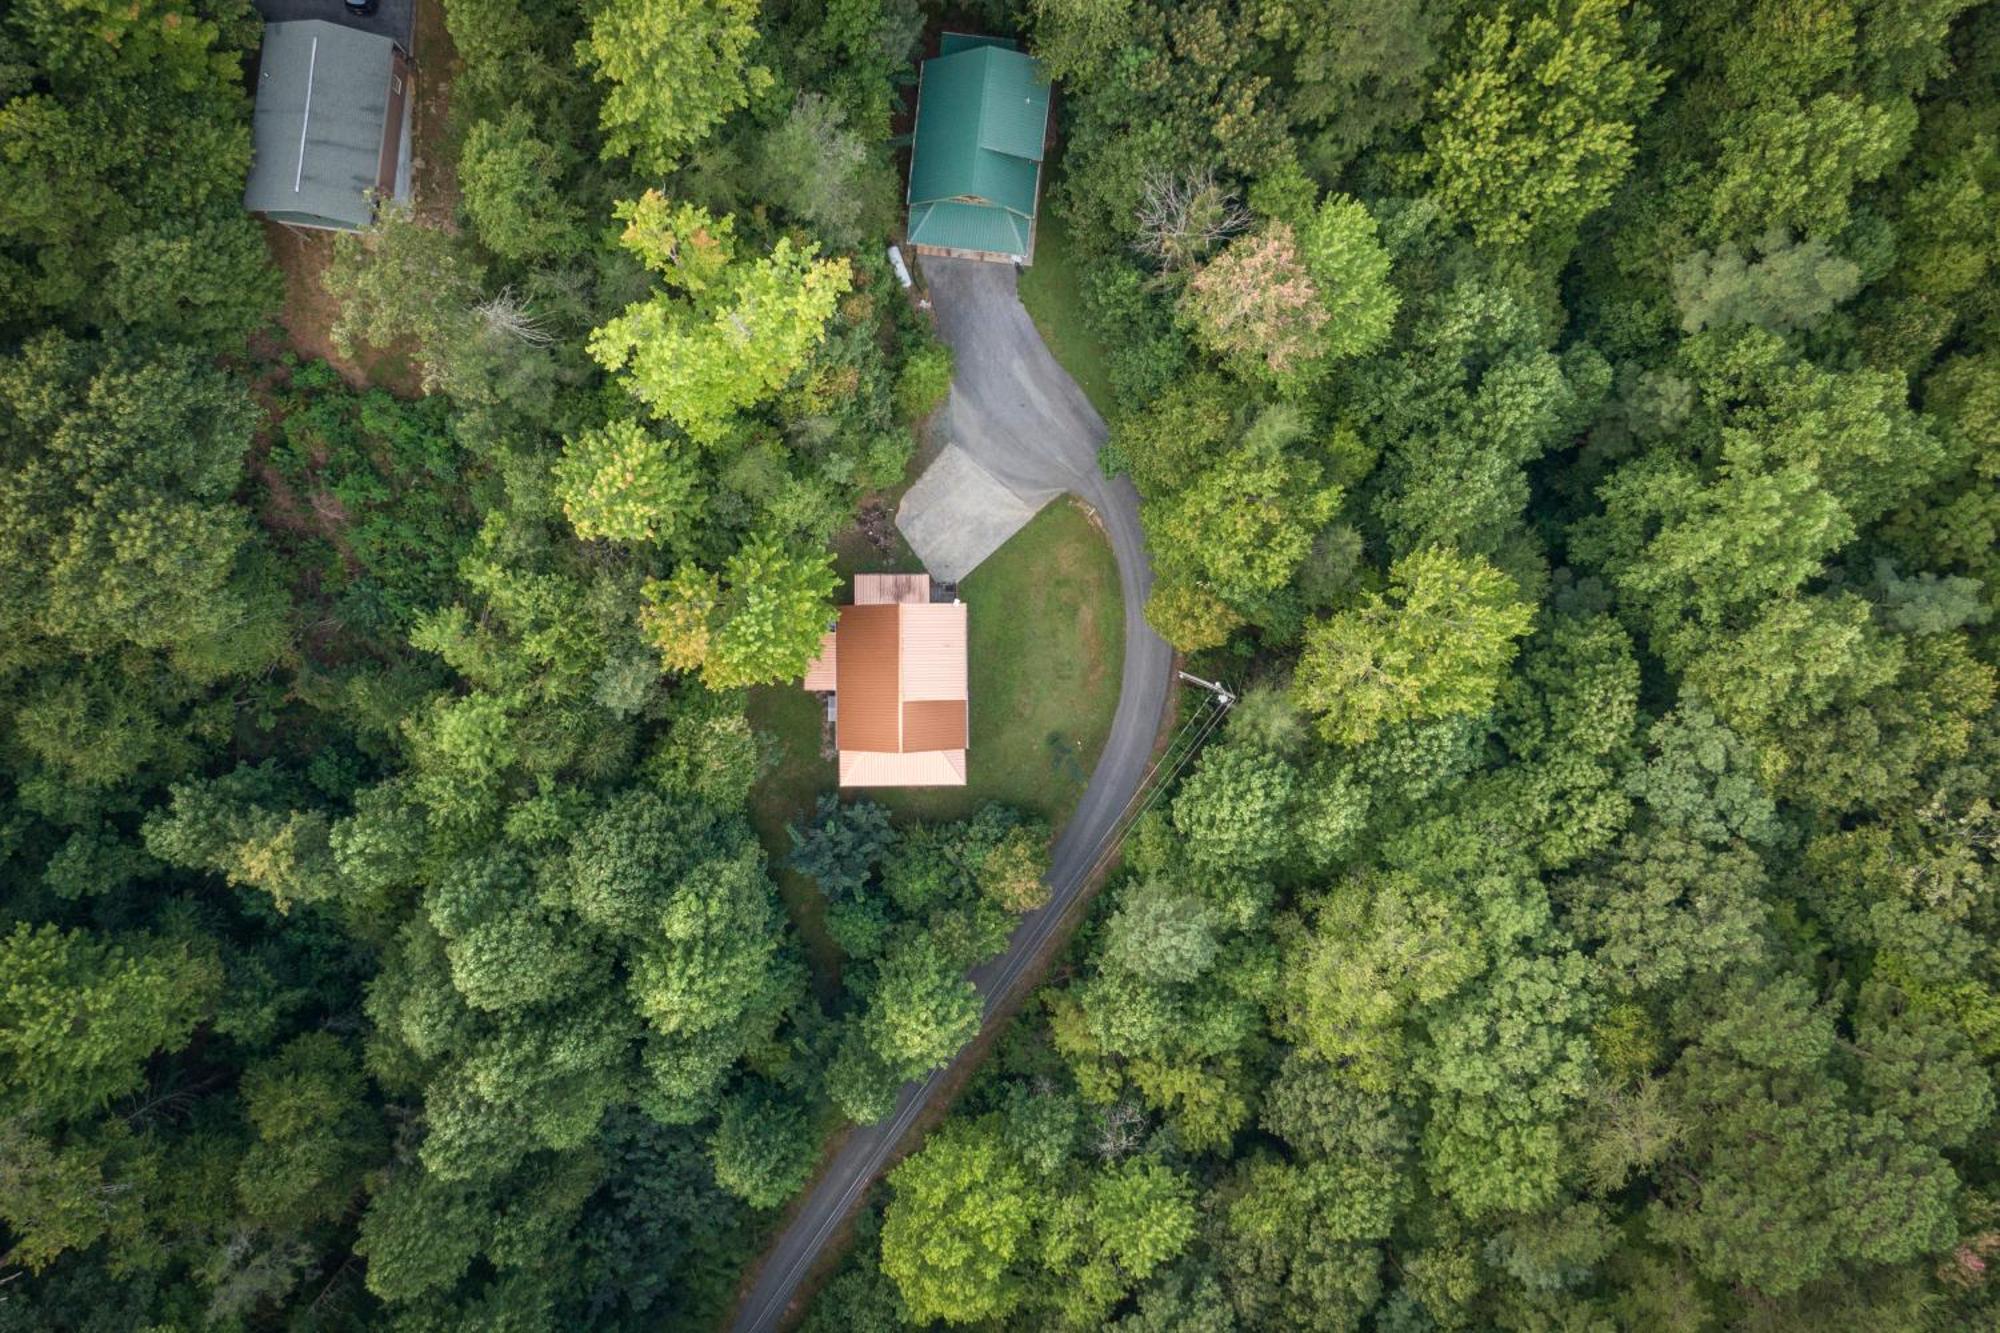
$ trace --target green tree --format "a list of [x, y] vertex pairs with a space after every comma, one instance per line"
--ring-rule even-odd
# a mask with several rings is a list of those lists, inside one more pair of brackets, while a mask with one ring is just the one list
[[101, 939], [89, 933], [20, 922], [0, 943], [0, 1104], [10, 1113], [50, 1119], [84, 1116], [143, 1085], [146, 1061], [156, 1053], [179, 1050], [214, 1007], [222, 984], [221, 968], [212, 953], [190, 942], [144, 936]]
[[496, 120], [478, 120], [467, 132], [457, 165], [457, 176], [464, 208], [482, 245], [504, 260], [520, 262], [563, 257], [581, 248], [588, 241], [579, 207], [559, 192], [566, 162], [557, 147], [536, 134], [534, 118], [526, 106], [516, 104]]
[[683, 302], [661, 291], [600, 326], [590, 337], [589, 352], [607, 370], [624, 373], [625, 386], [640, 402], [679, 425], [695, 442], [712, 446], [723, 439], [735, 414], [770, 397], [797, 373], [824, 335], [838, 297], [852, 286], [848, 267], [843, 261], [815, 259], [816, 246], [798, 247], [782, 236], [766, 258], [738, 261], [733, 255], [728, 226], [687, 205], [672, 209], [656, 190], [620, 206], [615, 213], [628, 224], [621, 238], [625, 247], [693, 299]]
[[800, 677], [819, 651], [821, 639], [833, 620], [829, 598], [837, 584], [830, 554], [792, 551], [768, 535], [747, 541], [725, 564], [721, 579], [692, 565], [682, 565], [668, 581], [651, 580], [645, 585], [641, 622], [669, 670], [701, 670], [703, 682], [715, 690]]
[[1787, 231], [1773, 230], [1759, 239], [1751, 256], [1733, 243], [1695, 252], [1672, 266], [1672, 285], [1683, 332], [1694, 334], [1706, 328], [1745, 323], [1783, 333], [1815, 327], [1861, 288], [1859, 265], [1834, 253], [1824, 239], [1795, 240]]
[[1276, 1015], [1280, 1031], [1319, 1059], [1342, 1066], [1356, 1086], [1376, 1092], [1388, 1091], [1402, 1058], [1406, 1023], [1414, 1007], [1438, 1005], [1475, 977], [1482, 965], [1478, 927], [1461, 916], [1448, 898], [1407, 877], [1357, 878], [1331, 891], [1317, 906], [1312, 929], [1296, 937], [1288, 950]]
[[319, 811], [289, 809], [294, 791], [274, 763], [241, 768], [219, 779], [174, 784], [168, 806], [150, 816], [144, 828], [147, 849], [167, 863], [221, 872], [231, 883], [266, 891], [282, 912], [296, 905], [336, 901], [344, 891], [331, 848], [329, 819]]
[[354, 1252], [367, 1261], [367, 1289], [388, 1301], [409, 1301], [451, 1285], [460, 1278], [482, 1247], [488, 1225], [489, 1201], [469, 1186], [448, 1182], [420, 1169], [404, 1168], [376, 1187], [360, 1225]]
[[1052, 80], [1088, 86], [1129, 34], [1130, 0], [1031, 0], [1033, 50]]
[[257, 42], [258, 25], [240, 5], [194, 7], [181, 0], [150, 0], [124, 5], [83, 2], [13, 6], [6, 17], [10, 75], [0, 99], [0, 292], [0, 325], [13, 339], [32, 326], [93, 320], [134, 326], [152, 335], [216, 340], [225, 349], [274, 308], [277, 288], [256, 224], [242, 215], [241, 192], [250, 157], [250, 102], [242, 75], [243, 56]]
[[926, 934], [909, 934], [892, 943], [877, 965], [877, 974], [868, 993], [869, 1006], [861, 1026], [868, 1043], [898, 1079], [916, 1079], [947, 1063], [978, 1031], [981, 1011], [979, 993], [961, 973], [961, 967]]
[[1565, 1121], [1590, 1084], [1594, 1060], [1586, 1032], [1595, 1001], [1588, 988], [1589, 964], [1575, 952], [1510, 955], [1498, 961], [1486, 978], [1434, 1009], [1426, 1025], [1427, 1044], [1420, 1058], [1421, 1075], [1433, 1089], [1422, 1145], [1428, 1169], [1468, 1218], [1544, 1210], [1558, 1198], [1565, 1172], [1563, 1133]]
[[704, 479], [692, 451], [678, 441], [660, 439], [634, 420], [620, 419], [566, 441], [565, 453], [555, 469], [556, 494], [579, 538], [658, 543], [672, 549], [684, 546], [701, 527], [704, 507]]
[[1880, 106], [1853, 94], [1827, 93], [1807, 102], [1792, 101], [1755, 110], [1723, 132], [1707, 232], [1718, 239], [1743, 239], [1782, 226], [1812, 237], [1837, 235], [1849, 217], [1849, 200], [1857, 186], [1876, 180], [1904, 155], [1915, 127], [1914, 109], [1905, 101]]
[[1161, 545], [1161, 562], [1170, 577], [1183, 577], [1224, 602], [1243, 606], [1272, 593], [1288, 582], [1310, 550], [1315, 535], [1341, 506], [1341, 488], [1325, 483], [1319, 463], [1285, 447], [1286, 436], [1302, 431], [1296, 416], [1283, 408], [1269, 408], [1240, 445], [1219, 457], [1176, 494], [1148, 502], [1142, 513], [1149, 531]]
[[1224, 1189], [1217, 1250], [1231, 1300], [1243, 1323], [1322, 1330], [1346, 1330], [1360, 1326], [1363, 1315], [1381, 1299], [1383, 1256], [1377, 1241], [1388, 1234], [1401, 1188], [1396, 1175], [1375, 1165], [1315, 1164], [1301, 1168], [1270, 1161], [1251, 1161]]
[[1321, 733], [1332, 742], [1351, 745], [1367, 742], [1390, 724], [1479, 712], [1491, 705], [1518, 639], [1527, 632], [1532, 612], [1517, 596], [1513, 582], [1485, 561], [1434, 548], [1399, 559], [1391, 569], [1387, 594], [1368, 594], [1360, 607], [1310, 625], [1294, 688], [1302, 706], [1319, 716]]
[[1376, 351], [1387, 339], [1402, 299], [1389, 281], [1391, 257], [1379, 240], [1377, 222], [1364, 204], [1346, 195], [1329, 194], [1298, 225], [1300, 256], [1331, 316], [1324, 343], [1324, 356], [1339, 360]]
[[103, 1122], [89, 1133], [69, 1135], [60, 1143], [30, 1132], [19, 1118], [0, 1119], [0, 1214], [14, 1239], [5, 1259], [39, 1274], [67, 1252], [85, 1251], [104, 1238], [136, 1268], [147, 1258], [147, 1191], [158, 1174], [158, 1155], [142, 1152], [137, 1141], [115, 1120]]
[[1487, 1245], [1486, 1256], [1511, 1277], [1532, 1290], [1559, 1290], [1580, 1285], [1591, 1277], [1596, 1266], [1616, 1247], [1617, 1235], [1603, 1206], [1579, 1201], [1556, 1212], [1528, 1218], [1501, 1229]]
[[184, 222], [122, 236], [106, 248], [110, 267], [96, 298], [104, 322], [175, 340], [208, 343], [222, 349], [235, 349], [278, 311], [283, 299], [283, 278], [270, 256], [260, 229], [252, 217], [224, 215], [195, 216]]
[[49, 332], [0, 365], [0, 462], [13, 480], [0, 499], [0, 641], [0, 661], [16, 665], [33, 660], [36, 645], [53, 642], [85, 655], [127, 646], [165, 653], [197, 680], [263, 667], [275, 655], [283, 630], [277, 610], [245, 569], [250, 538], [242, 513], [230, 503], [250, 440], [255, 411], [243, 389], [183, 351], [142, 360]]
[[356, 1059], [332, 1033], [318, 1032], [295, 1038], [275, 1055], [248, 1068], [241, 1086], [246, 1116], [257, 1137], [237, 1168], [235, 1189], [246, 1214], [274, 1226], [296, 1225], [342, 1216], [361, 1186], [363, 1173], [376, 1164], [386, 1145], [383, 1125], [367, 1098], [367, 1085]]
[[1070, 1194], [1055, 1206], [1043, 1239], [1042, 1263], [1063, 1279], [1056, 1302], [1068, 1320], [1080, 1324], [1100, 1322], [1142, 1280], [1183, 1251], [1193, 1239], [1196, 1219], [1191, 1186], [1186, 1177], [1157, 1162], [1134, 1157], [1092, 1174], [1086, 1193]]
[[329, 335], [336, 350], [350, 358], [362, 344], [383, 350], [407, 339], [415, 345], [425, 387], [462, 390], [466, 350], [478, 336], [476, 306], [481, 298], [486, 273], [459, 236], [419, 220], [409, 208], [392, 204], [381, 208], [375, 225], [366, 231], [338, 234], [322, 283], [340, 306]]
[[782, 1203], [805, 1183], [819, 1154], [820, 1145], [812, 1123], [802, 1109], [783, 1100], [769, 1087], [753, 1084], [726, 1102], [709, 1145], [717, 1183], [755, 1208], [772, 1208]]
[[1291, 813], [1298, 777], [1292, 766], [1250, 745], [1228, 744], [1206, 751], [1199, 766], [1174, 799], [1171, 812], [1175, 828], [1185, 838], [1188, 857], [1195, 865], [1216, 870], [1262, 868], [1286, 855], [1292, 840]]
[[1652, 820], [1709, 843], [1723, 843], [1734, 837], [1755, 844], [1767, 844], [1778, 836], [1777, 810], [1757, 772], [1757, 757], [1753, 749], [1699, 701], [1687, 700], [1647, 730], [1648, 756], [1628, 773], [1624, 782], [1627, 792], [1646, 806]]
[[[827, 899], [863, 897], [877, 867], [892, 850], [904, 845], [932, 851], [931, 841], [918, 832], [900, 840], [890, 825], [889, 810], [870, 800], [844, 802], [832, 794], [819, 797], [813, 822], [806, 834], [788, 830], [794, 846], [790, 868], [814, 880]], [[905, 861], [896, 873], [899, 883], [889, 887], [900, 903], [906, 903], [913, 909], [922, 904], [911, 883], [913, 867]], [[928, 858], [941, 864], [941, 858]]]
[[760, 140], [749, 177], [756, 194], [809, 224], [835, 246], [855, 246], [879, 224], [888, 196], [881, 186], [885, 177], [866, 140], [848, 126], [846, 113], [840, 104], [819, 93], [802, 93], [783, 122]]
[[1860, 1083], [1875, 1108], [1895, 1119], [1914, 1142], [1948, 1150], [1962, 1147], [1992, 1119], [1995, 1102], [1992, 1079], [1973, 1054], [1962, 1030], [1887, 985], [1865, 988], [1859, 1001], [1855, 1038]]
[[773, 83], [770, 71], [746, 59], [756, 38], [757, 0], [602, 0], [591, 8], [587, 35], [577, 44], [576, 58], [608, 86], [600, 110], [605, 156], [631, 156], [639, 170], [660, 175], [676, 168], [684, 154], [701, 143], [723, 119]]
[[1022, 1302], [1032, 1234], [1045, 1205], [1036, 1186], [1005, 1146], [997, 1130], [983, 1123], [947, 1126], [889, 1176], [891, 1194], [882, 1229], [882, 1270], [895, 1281], [913, 1319], [968, 1323], [1008, 1317]]
[[1682, 1171], [1648, 1217], [1654, 1234], [1687, 1250], [1703, 1273], [1717, 1280], [1744, 1282], [1776, 1297], [1789, 1294], [1844, 1261], [1895, 1262], [1938, 1250], [1955, 1237], [1952, 1203], [1959, 1182], [1936, 1150], [1912, 1143], [1892, 1117], [1856, 1115], [1843, 1104], [1845, 1088], [1825, 1067], [1834, 1037], [1831, 1015], [1811, 1008], [1808, 988], [1792, 979], [1741, 979], [1723, 991], [1689, 997], [1687, 1021], [1706, 1025], [1702, 1036], [1680, 1058], [1670, 1078], [1670, 1094], [1688, 1132]]
[[1609, 865], [1557, 888], [1557, 896], [1569, 906], [1571, 927], [1581, 939], [1594, 945], [1593, 960], [1619, 987], [1644, 989], [1682, 983], [1689, 977], [1712, 977], [1761, 957], [1767, 909], [1761, 894], [1766, 881], [1760, 860], [1741, 844], [1712, 849], [1675, 834], [1662, 831], [1626, 837]]
[[1469, 18], [1444, 78], [1433, 93], [1424, 138], [1423, 169], [1432, 181], [1433, 195], [1449, 215], [1468, 226], [1482, 245], [1515, 246], [1567, 236], [1608, 200], [1630, 168], [1634, 155], [1634, 128], [1660, 92], [1665, 72], [1647, 62], [1651, 25], [1639, 14], [1608, 0], [1548, 0], [1531, 8], [1502, 3]]
[[1318, 128], [1311, 155], [1315, 165], [1338, 166], [1386, 135], [1414, 124], [1421, 116], [1438, 50], [1461, 6], [1449, 0], [1336, 0], [1332, 4], [1276, 0], [1261, 0], [1253, 9], [1262, 32], [1294, 53], [1292, 111], [1301, 121]]

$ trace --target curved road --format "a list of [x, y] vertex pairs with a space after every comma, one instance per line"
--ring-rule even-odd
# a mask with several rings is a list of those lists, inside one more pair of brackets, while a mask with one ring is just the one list
[[[1096, 458], [1106, 424], [1046, 348], [1017, 297], [1013, 265], [925, 257], [922, 261], [942, 337], [955, 349], [956, 373], [945, 420], [950, 438], [1017, 494], [1073, 492], [1095, 508], [1110, 538], [1120, 575], [1126, 635], [1121, 694], [1109, 737], [1079, 805], [1052, 849], [1049, 904], [1024, 918], [1005, 951], [970, 974], [984, 996], [985, 1023], [1038, 978], [1035, 962], [1087, 882], [1128, 804], [1144, 780], [1173, 681], [1172, 650], [1145, 622], [1142, 609], [1153, 580], [1138, 516], [1138, 497], [1128, 478], [1105, 479]], [[782, 1326], [800, 1284], [845, 1219], [943, 1085], [974, 1057], [970, 1047], [947, 1067], [903, 1088], [889, 1117], [851, 1132], [765, 1258], [738, 1309], [733, 1327], [741, 1333], [762, 1333]]]

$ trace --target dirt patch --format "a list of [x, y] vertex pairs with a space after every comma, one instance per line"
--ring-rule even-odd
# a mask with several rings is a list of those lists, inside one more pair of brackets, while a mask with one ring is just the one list
[[342, 356], [331, 341], [331, 329], [339, 317], [340, 305], [324, 286], [324, 276], [332, 258], [335, 236], [332, 232], [294, 228], [264, 219], [267, 247], [285, 279], [285, 299], [278, 318], [288, 347], [298, 358], [324, 360], [355, 388], [379, 387], [409, 400], [423, 395], [421, 376], [406, 346], [387, 349], [359, 348], [355, 357]]
[[350, 384], [365, 388], [369, 378], [360, 365], [336, 352], [329, 333], [339, 314], [338, 302], [326, 291], [322, 280], [332, 256], [334, 236], [331, 232], [293, 228], [265, 219], [262, 224], [271, 256], [285, 277], [285, 299], [279, 318], [289, 348], [302, 358], [323, 360], [336, 369]]
[[411, 150], [413, 210], [420, 221], [446, 229], [454, 228], [459, 195], [455, 172], [455, 153], [449, 123], [450, 91], [460, 64], [445, 23], [442, 0], [416, 0], [412, 41], [416, 99], [413, 106]]
[[1094, 603], [1085, 602], [1079, 606], [1076, 618], [1076, 635], [1080, 651], [1084, 654], [1085, 669], [1082, 676], [1086, 690], [1093, 692], [1102, 687], [1106, 674], [1105, 653], [1098, 625], [1097, 609]]

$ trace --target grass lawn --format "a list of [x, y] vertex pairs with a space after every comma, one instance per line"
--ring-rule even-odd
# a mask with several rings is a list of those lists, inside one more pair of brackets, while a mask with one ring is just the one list
[[[1062, 499], [1047, 507], [959, 586], [968, 606], [970, 717], [967, 787], [870, 791], [900, 819], [954, 819], [994, 800], [1042, 814], [1058, 825], [1074, 809], [1108, 734], [1120, 689], [1124, 646], [1122, 604], [1115, 562], [1105, 537], [1077, 505]], [[835, 789], [835, 766], [821, 754], [821, 707], [817, 698], [790, 684], [750, 690], [749, 715], [754, 726], [771, 737], [777, 762], [752, 791], [752, 820], [777, 866], [791, 851], [785, 825], [809, 819], [817, 795]], [[818, 985], [830, 990], [838, 986], [839, 951], [824, 931], [824, 901], [810, 880], [779, 868], [779, 889], [806, 945]]]
[[1018, 284], [1019, 297], [1055, 358], [1078, 384], [1102, 416], [1108, 417], [1114, 400], [1104, 347], [1090, 330], [1082, 305], [1081, 275], [1063, 223], [1045, 206], [1037, 216], [1034, 262], [1021, 272]]
[[791, 918], [798, 927], [818, 991], [828, 1000], [838, 993], [841, 951], [825, 930], [826, 902], [813, 881], [785, 867], [792, 846], [785, 826], [809, 820], [816, 795], [835, 786], [835, 763], [821, 755], [820, 744], [822, 705], [818, 697], [793, 686], [781, 685], [751, 689], [748, 712], [752, 725], [772, 739], [775, 763], [753, 789], [749, 816], [770, 858], [779, 893]]

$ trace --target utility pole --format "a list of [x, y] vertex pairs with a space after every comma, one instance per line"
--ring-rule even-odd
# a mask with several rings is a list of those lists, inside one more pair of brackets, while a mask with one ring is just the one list
[[1204, 689], [1213, 695], [1225, 710], [1233, 706], [1238, 697], [1222, 683], [1209, 681], [1182, 670], [1176, 673], [1181, 681]]

